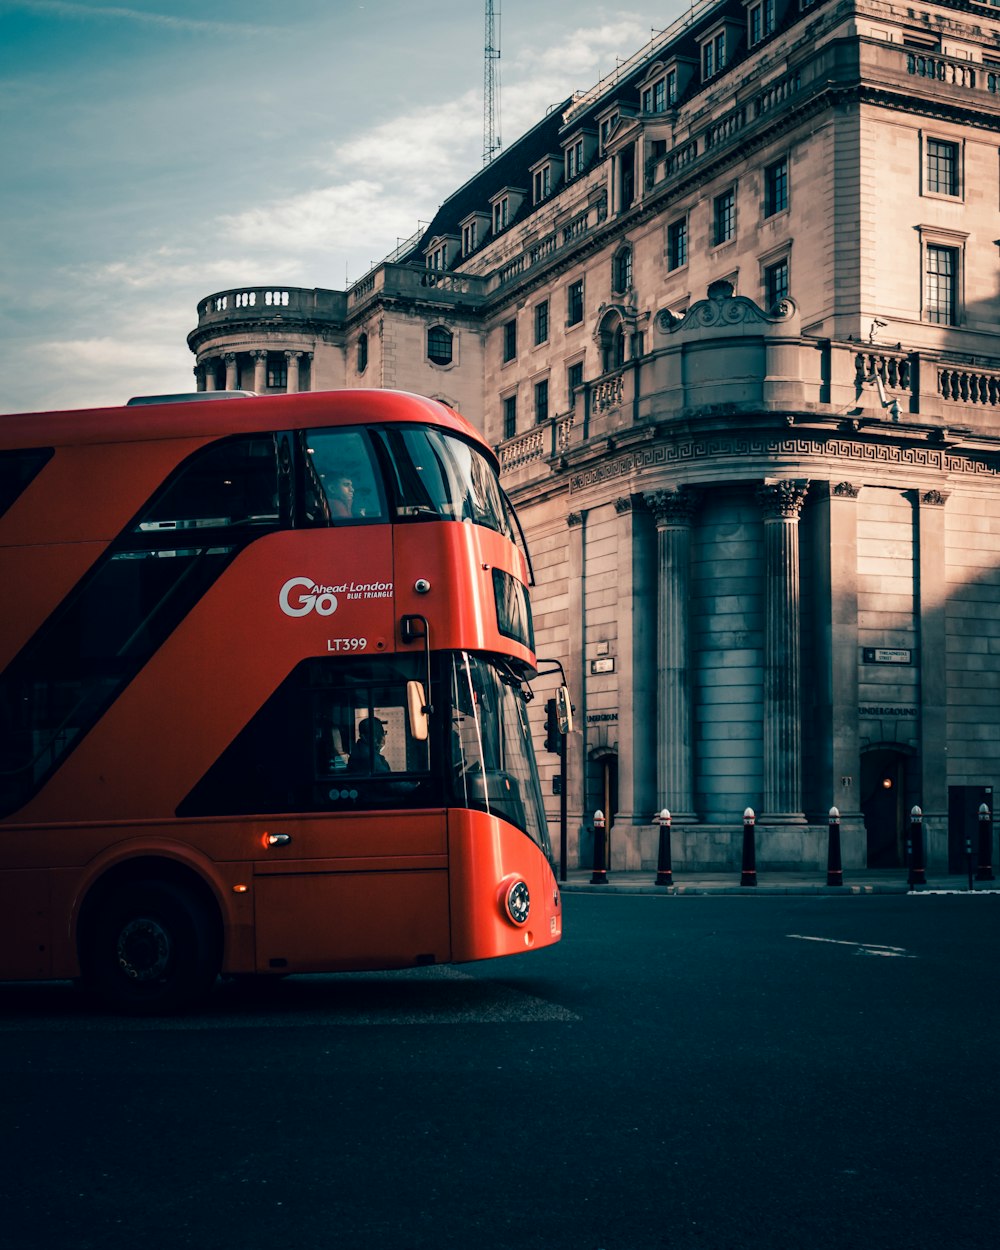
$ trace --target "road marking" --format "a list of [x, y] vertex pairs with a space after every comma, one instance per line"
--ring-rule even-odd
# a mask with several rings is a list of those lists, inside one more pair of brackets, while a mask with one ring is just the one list
[[905, 948], [875, 944], [862, 943], [821, 937], [796, 934], [788, 934], [788, 938], [798, 940], [824, 943], [852, 947], [858, 954], [884, 957], [907, 958], [917, 958], [907, 953]]

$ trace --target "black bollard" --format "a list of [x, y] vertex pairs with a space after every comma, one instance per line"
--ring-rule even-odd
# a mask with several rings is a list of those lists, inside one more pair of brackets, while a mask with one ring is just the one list
[[827, 875], [827, 886], [843, 886], [843, 881], [840, 832], [840, 813], [836, 807], [831, 807], [829, 814], [828, 864]]
[[973, 879], [974, 875], [973, 870], [973, 864], [972, 841], [971, 837], [966, 837], [965, 842], [965, 847], [968, 887], [969, 892], [974, 889]]
[[594, 844], [593, 869], [591, 884], [607, 884], [605, 816], [599, 808], [594, 814], [593, 823]]
[[748, 807], [744, 812], [742, 866], [740, 886], [757, 887], [757, 877], [755, 857], [755, 815], [752, 809]]
[[911, 818], [910, 835], [912, 840], [911, 871], [911, 888], [927, 884], [922, 833], [922, 812], [920, 806], [914, 806], [911, 810]]
[[658, 867], [654, 885], [673, 886], [671, 854], [671, 816], [669, 811], [664, 807], [655, 818], [659, 824]]
[[978, 863], [976, 873], [976, 880], [994, 880], [992, 865], [992, 819], [989, 807], [984, 803], [979, 806], [978, 812], [979, 826], [978, 851]]

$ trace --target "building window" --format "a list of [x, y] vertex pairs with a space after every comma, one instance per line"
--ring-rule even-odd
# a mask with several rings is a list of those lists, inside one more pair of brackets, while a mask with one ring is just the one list
[[368, 361], [368, 337], [366, 333], [362, 332], [359, 336], [357, 344], [357, 371], [360, 373], [364, 372], [367, 367]]
[[509, 223], [509, 197], [504, 196], [493, 205], [493, 233], [496, 234], [507, 227]]
[[667, 240], [667, 256], [668, 270], [674, 270], [687, 264], [687, 218], [683, 218], [671, 223], [668, 227]]
[[566, 150], [566, 179], [569, 180], [578, 176], [583, 171], [584, 157], [584, 144], [582, 138], [572, 143]]
[[512, 395], [503, 399], [504, 415], [504, 439], [509, 439], [515, 436], [517, 428], [517, 400], [516, 395]]
[[583, 321], [584, 314], [583, 295], [583, 281], [582, 279], [568, 285], [567, 325], [574, 325]]
[[548, 379], [535, 383], [534, 391], [535, 411], [535, 420], [537, 424], [546, 421], [549, 415], [548, 406]]
[[633, 266], [633, 256], [631, 248], [627, 247], [619, 251], [613, 259], [612, 288], [614, 292], [621, 293], [628, 292], [632, 288]]
[[769, 217], [786, 210], [789, 202], [788, 163], [787, 156], [765, 168], [764, 216]]
[[765, 309], [774, 310], [778, 304], [789, 295], [789, 261], [786, 257], [764, 268]]
[[468, 256], [476, 249], [478, 241], [477, 237], [478, 233], [477, 224], [474, 220], [463, 228], [463, 255]]
[[726, 35], [724, 30], [714, 35], [702, 48], [702, 59], [703, 79], [707, 79], [718, 73], [724, 68], [726, 61]]
[[516, 320], [513, 319], [503, 324], [503, 359], [504, 363], [510, 362], [516, 358], [517, 352], [517, 327]]
[[666, 101], [668, 106], [672, 106], [677, 103], [678, 95], [678, 78], [676, 69], [670, 69], [666, 76]]
[[959, 145], [953, 142], [933, 139], [928, 139], [926, 143], [926, 188], [929, 193], [956, 197], [960, 196], [960, 168]]
[[619, 122], [620, 114], [616, 112], [609, 117], [603, 120], [600, 124], [600, 140], [602, 152], [604, 151], [613, 131]]
[[535, 340], [536, 345], [544, 343], [548, 340], [549, 330], [549, 306], [547, 300], [535, 306], [534, 318]]
[[451, 363], [453, 358], [453, 337], [451, 332], [443, 326], [434, 326], [428, 331], [427, 342], [427, 353], [429, 360], [438, 365], [446, 365]]
[[749, 10], [749, 43], [751, 47], [755, 45], [772, 33], [775, 27], [775, 5], [774, 0], [761, 0], [761, 2], [753, 5]]
[[567, 370], [567, 391], [568, 403], [571, 408], [574, 404], [576, 391], [583, 386], [583, 375], [584, 365], [581, 360], [570, 365]]
[[927, 319], [934, 323], [952, 325], [957, 324], [958, 306], [958, 268], [959, 254], [957, 248], [928, 244], [925, 250], [925, 304]]
[[267, 353], [267, 388], [287, 388], [287, 359], [283, 353]]
[[714, 198], [713, 207], [713, 245], [718, 246], [731, 240], [735, 237], [735, 210], [736, 204], [735, 191], [732, 187]]
[[655, 114], [664, 112], [666, 108], [666, 78], [661, 78], [643, 90], [642, 95], [642, 108], [645, 113]]
[[551, 166], [546, 164], [543, 168], [536, 170], [533, 176], [533, 203], [537, 204], [549, 196], [551, 192]]
[[600, 332], [601, 365], [603, 373], [622, 368], [625, 362], [626, 348], [626, 339], [625, 330], [620, 317], [616, 314], [609, 314], [602, 325]]

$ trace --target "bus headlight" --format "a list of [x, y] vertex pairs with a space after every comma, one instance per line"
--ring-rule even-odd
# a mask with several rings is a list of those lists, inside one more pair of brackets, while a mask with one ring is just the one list
[[513, 924], [520, 926], [527, 922], [530, 911], [530, 894], [526, 884], [523, 880], [517, 879], [507, 888], [504, 900], [506, 915]]

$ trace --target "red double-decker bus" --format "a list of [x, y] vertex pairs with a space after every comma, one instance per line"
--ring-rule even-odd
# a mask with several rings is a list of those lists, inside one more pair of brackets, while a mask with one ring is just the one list
[[526, 559], [492, 451], [469, 424], [445, 405], [405, 393], [365, 390], [135, 406], [0, 417], [0, 574], [7, 604], [0, 632], [0, 979], [78, 978], [108, 1005], [135, 1013], [172, 1010], [202, 996], [219, 976], [394, 968], [510, 955], [559, 941], [561, 914], [526, 710], [535, 667]]

